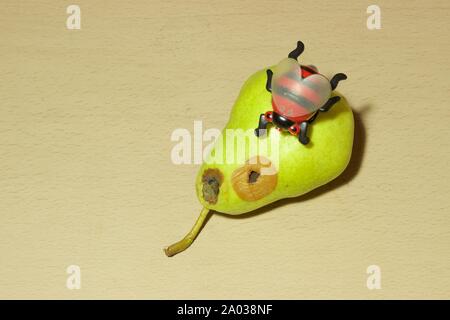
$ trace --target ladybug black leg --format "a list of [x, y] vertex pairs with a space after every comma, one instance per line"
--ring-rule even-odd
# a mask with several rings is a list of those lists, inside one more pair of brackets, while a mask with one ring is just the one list
[[326, 112], [330, 110], [332, 106], [340, 100], [340, 97], [338, 96], [333, 96], [335, 97], [331, 97], [319, 110], [322, 112]]
[[348, 79], [346, 75], [342, 73], [337, 73], [339, 74], [334, 75], [332, 79], [330, 81], [331, 86], [332, 90], [336, 90], [335, 89], [340, 81]]
[[271, 85], [273, 73], [272, 70], [269, 69], [266, 71], [267, 75], [266, 89], [268, 92], [272, 92]]
[[300, 133], [298, 137], [299, 141], [304, 145], [308, 144], [310, 141], [309, 137], [307, 136], [308, 126], [309, 125], [308, 121], [305, 121], [300, 124]]
[[297, 42], [297, 47], [292, 51], [288, 54], [288, 58], [291, 58], [297, 60], [297, 58], [301, 55], [304, 50], [304, 44], [300, 41]]
[[255, 129], [255, 134], [257, 137], [264, 136], [266, 132], [267, 126], [269, 122], [266, 118], [265, 115], [266, 114], [261, 114], [260, 117], [259, 121], [258, 128]]

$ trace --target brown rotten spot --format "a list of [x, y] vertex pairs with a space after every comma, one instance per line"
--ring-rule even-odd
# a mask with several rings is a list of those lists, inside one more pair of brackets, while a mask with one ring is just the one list
[[275, 168], [267, 158], [261, 156], [257, 156], [248, 160], [245, 164], [234, 171], [231, 178], [231, 182], [234, 190], [241, 199], [247, 201], [253, 201], [258, 200], [268, 195], [276, 188], [278, 175]]
[[220, 185], [222, 184], [223, 180], [223, 176], [220, 170], [216, 169], [208, 169], [203, 173], [202, 180], [202, 192], [204, 200], [211, 204], [217, 203], [217, 200], [220, 189]]

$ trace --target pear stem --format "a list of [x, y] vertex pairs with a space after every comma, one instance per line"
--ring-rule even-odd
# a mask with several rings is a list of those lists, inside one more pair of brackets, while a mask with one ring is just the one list
[[192, 228], [188, 234], [181, 240], [169, 246], [164, 249], [165, 254], [169, 257], [173, 256], [187, 249], [193, 242], [201, 230], [205, 222], [207, 217], [208, 217], [209, 209], [203, 208], [197, 220]]

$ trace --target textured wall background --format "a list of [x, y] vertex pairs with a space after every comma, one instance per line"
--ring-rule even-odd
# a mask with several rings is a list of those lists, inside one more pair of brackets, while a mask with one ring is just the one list
[[[82, 31], [65, 29], [67, 1], [7, 1], [1, 1], [0, 19], [0, 298], [450, 298], [449, 125], [449, 57], [448, 18], [450, 11], [449, 1], [376, 1], [382, 11], [382, 30], [371, 31], [366, 28], [367, 8], [371, 1], [220, 1], [144, 1], [124, 2], [76, 0], [82, 12]], [[299, 38], [307, 45], [301, 61], [316, 64], [327, 75], [344, 71], [350, 78], [339, 87], [355, 110], [357, 123], [354, 156], [346, 173], [329, 185], [299, 199], [283, 201], [242, 219], [214, 214], [190, 250], [169, 260], [161, 249], [186, 233], [200, 211], [193, 186], [197, 165], [175, 166], [170, 159], [170, 132], [179, 127], [193, 128], [193, 120], [204, 119], [204, 128], [223, 127], [240, 86], [251, 73], [283, 58]], [[382, 273], [382, 290], [368, 290], [366, 286], [366, 266], [379, 265]], [[66, 289], [66, 267], [72, 264], [81, 266], [82, 290]]]

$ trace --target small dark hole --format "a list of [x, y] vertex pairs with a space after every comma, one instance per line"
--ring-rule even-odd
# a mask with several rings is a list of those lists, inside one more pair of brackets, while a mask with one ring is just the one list
[[255, 171], [251, 171], [249, 175], [249, 177], [248, 182], [251, 183], [255, 183], [259, 177], [260, 175], [261, 174]]

